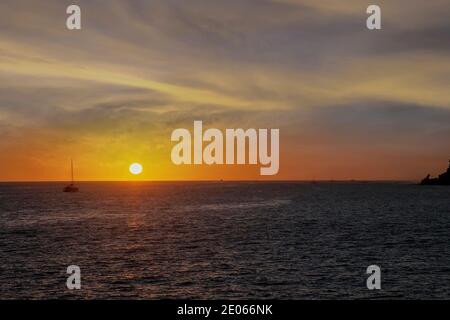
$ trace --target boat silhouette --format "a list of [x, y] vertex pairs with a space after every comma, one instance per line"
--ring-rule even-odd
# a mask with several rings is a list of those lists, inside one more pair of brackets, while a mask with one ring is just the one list
[[78, 187], [77, 188], [74, 184], [73, 166], [73, 162], [71, 159], [71, 184], [67, 186], [63, 189], [63, 192], [71, 193], [80, 191], [79, 190]]
[[450, 185], [450, 159], [449, 162], [449, 166], [446, 172], [445, 172], [441, 174], [436, 178], [430, 178], [430, 174], [428, 174], [426, 178], [422, 180], [420, 184], [423, 185]]

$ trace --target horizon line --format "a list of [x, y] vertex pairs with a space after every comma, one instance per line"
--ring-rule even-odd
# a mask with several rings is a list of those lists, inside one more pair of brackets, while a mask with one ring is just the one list
[[[304, 182], [313, 183], [336, 182], [406, 182], [416, 182], [419, 180], [409, 179], [280, 179], [276, 180], [270, 179], [264, 179], [259, 180], [253, 179], [205, 179], [167, 180], [160, 180], [155, 180], [79, 180], [74, 183], [100, 183], [133, 182], [267, 182]], [[0, 183], [70, 183], [70, 181], [64, 180], [0, 180]]]

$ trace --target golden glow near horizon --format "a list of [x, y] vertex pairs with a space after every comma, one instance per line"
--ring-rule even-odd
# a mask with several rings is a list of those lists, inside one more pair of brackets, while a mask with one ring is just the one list
[[[82, 12], [82, 30], [67, 30], [65, 23], [67, 2], [44, 0], [24, 6], [22, 1], [1, 0], [0, 8], [0, 181], [65, 180], [67, 155], [75, 155], [77, 180], [255, 180], [261, 178], [257, 166], [176, 166], [171, 161], [171, 132], [177, 128], [191, 128], [193, 121], [202, 120], [207, 128], [280, 128], [280, 171], [270, 179], [284, 180], [377, 179], [419, 179], [428, 173], [436, 174], [445, 169], [450, 149], [450, 69], [447, 31], [450, 27], [447, 7], [435, 2], [416, 0], [382, 2], [382, 31], [368, 31], [366, 27], [366, 7], [356, 0], [335, 3], [310, 0], [268, 0], [262, 4], [256, 0], [238, 2], [222, 0], [213, 1], [117, 0], [105, 2], [77, 0]], [[130, 173], [130, 164], [135, 161], [145, 163], [145, 169], [137, 175]]]

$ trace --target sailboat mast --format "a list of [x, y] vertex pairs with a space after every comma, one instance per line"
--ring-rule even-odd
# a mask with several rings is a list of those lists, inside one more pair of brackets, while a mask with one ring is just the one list
[[73, 184], [74, 183], [73, 172], [73, 161], [71, 158], [71, 183]]

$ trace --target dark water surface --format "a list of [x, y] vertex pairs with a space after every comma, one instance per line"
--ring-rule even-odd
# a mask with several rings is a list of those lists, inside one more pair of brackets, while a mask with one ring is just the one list
[[[0, 184], [0, 298], [89, 298], [278, 298], [282, 299], [365, 298], [450, 298], [450, 188], [401, 184], [209, 183], [80, 183], [81, 192], [74, 194], [61, 193], [62, 184], [50, 184]], [[382, 272], [382, 290], [376, 292], [365, 289], [366, 267], [372, 264], [380, 265]], [[82, 289], [77, 291], [66, 290], [66, 268], [70, 265], [80, 265], [82, 276]]]

